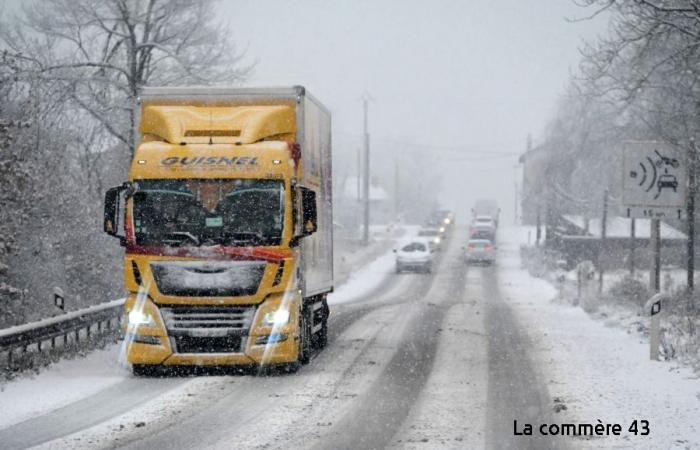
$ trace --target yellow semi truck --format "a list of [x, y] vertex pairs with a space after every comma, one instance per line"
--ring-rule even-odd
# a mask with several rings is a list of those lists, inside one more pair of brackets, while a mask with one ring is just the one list
[[329, 111], [301, 86], [286, 88], [244, 89], [210, 88], [144, 88], [139, 99], [138, 140], [126, 184], [109, 189], [105, 195], [104, 232], [116, 237], [125, 248], [124, 277], [128, 294], [125, 304], [125, 352], [135, 374], [146, 375], [163, 366], [281, 366], [293, 371], [308, 361], [313, 350], [326, 346], [329, 310], [326, 298], [333, 288], [331, 150], [331, 117]]

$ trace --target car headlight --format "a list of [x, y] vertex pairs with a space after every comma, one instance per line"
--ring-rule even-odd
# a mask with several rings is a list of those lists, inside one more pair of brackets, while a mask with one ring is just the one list
[[445, 232], [445, 227], [440, 227], [439, 231], [442, 233]]
[[129, 325], [133, 326], [142, 325], [151, 326], [155, 324], [153, 317], [149, 314], [137, 309], [132, 309], [128, 315], [128, 319]]
[[440, 242], [440, 238], [438, 237], [437, 237], [434, 239], [434, 243], [437, 244], [441, 243]]
[[445, 224], [448, 225], [452, 222], [451, 221], [450, 218], [445, 218], [444, 221]]
[[277, 326], [286, 324], [289, 321], [290, 315], [289, 311], [285, 309], [278, 309], [278, 310], [271, 312], [266, 313], [263, 318], [263, 326]]

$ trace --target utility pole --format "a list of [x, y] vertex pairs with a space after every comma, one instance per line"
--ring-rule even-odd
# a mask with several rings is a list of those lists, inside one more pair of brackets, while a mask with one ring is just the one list
[[356, 150], [357, 164], [357, 172], [356, 185], [357, 201], [359, 202], [362, 198], [361, 179], [362, 181], [362, 152], [359, 146]]
[[514, 219], [513, 217], [514, 223], [512, 224], [517, 225], [518, 223], [519, 197], [518, 180], [518, 168], [521, 167], [517, 164], [513, 166], [514, 170]]
[[650, 244], [652, 247], [653, 262], [650, 275], [650, 290], [657, 293], [660, 292], [660, 255], [661, 247], [660, 224], [660, 219], [651, 219], [651, 227], [650, 234], [651, 240]]
[[635, 269], [635, 261], [636, 239], [636, 219], [631, 217], [630, 232], [630, 246], [629, 261], [629, 265], [630, 275], [634, 277]]
[[394, 184], [395, 182], [394, 191], [394, 210], [395, 220], [398, 224], [400, 213], [400, 203], [399, 199], [400, 193], [400, 178], [399, 161], [398, 157], [395, 161], [395, 165]]
[[695, 204], [696, 182], [697, 153], [694, 139], [691, 139], [688, 151], [688, 160], [687, 165], [688, 175], [687, 179], [688, 183], [688, 187], [686, 205], [687, 227], [687, 287], [688, 291], [687, 308], [689, 313], [694, 310], [694, 299], [693, 301], [694, 287], [695, 255]]
[[539, 203], [539, 198], [538, 201], [536, 213], [536, 237], [535, 244], [538, 248], [540, 244], [541, 234], [541, 211]]
[[599, 293], [602, 293], [603, 289], [604, 268], [603, 267], [603, 257], [601, 257], [605, 249], [605, 245], [607, 230], [608, 201], [608, 190], [607, 187], [604, 191], [603, 202], [603, 206], [601, 226], [601, 237], [598, 252], [599, 283], [598, 290]]
[[369, 95], [366, 94], [363, 98], [364, 128], [364, 159], [363, 190], [364, 216], [363, 241], [363, 245], [369, 245], [369, 240], [370, 207], [370, 151], [369, 144], [368, 121], [368, 107]]

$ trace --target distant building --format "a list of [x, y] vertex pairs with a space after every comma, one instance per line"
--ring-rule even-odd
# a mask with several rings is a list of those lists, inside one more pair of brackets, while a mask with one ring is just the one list
[[[362, 187], [357, 177], [351, 176], [346, 178], [341, 187], [340, 193], [337, 193], [335, 201], [336, 205], [334, 210], [336, 222], [346, 227], [353, 228], [359, 227], [362, 223], [363, 219], [364, 207], [362, 200]], [[370, 184], [370, 224], [385, 224], [393, 221], [393, 214], [392, 199], [384, 188], [375, 184]]]
[[540, 146], [530, 149], [519, 157], [519, 161], [523, 166], [523, 178], [521, 200], [521, 220], [524, 225], [536, 225], [539, 213], [541, 223], [545, 223], [546, 206], [546, 174], [551, 153], [549, 147], [545, 146]]

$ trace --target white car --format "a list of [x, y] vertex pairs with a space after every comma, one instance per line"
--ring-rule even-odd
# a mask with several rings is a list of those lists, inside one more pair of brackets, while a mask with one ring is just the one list
[[399, 248], [393, 250], [396, 254], [396, 272], [397, 274], [407, 270], [414, 271], [420, 271], [430, 273], [432, 269], [433, 253], [430, 246], [430, 240], [423, 238], [415, 238], [404, 242]]
[[487, 265], [493, 264], [495, 260], [495, 247], [490, 240], [482, 239], [470, 239], [466, 247], [464, 248], [465, 252], [465, 263], [469, 264], [474, 263], [483, 263]]

